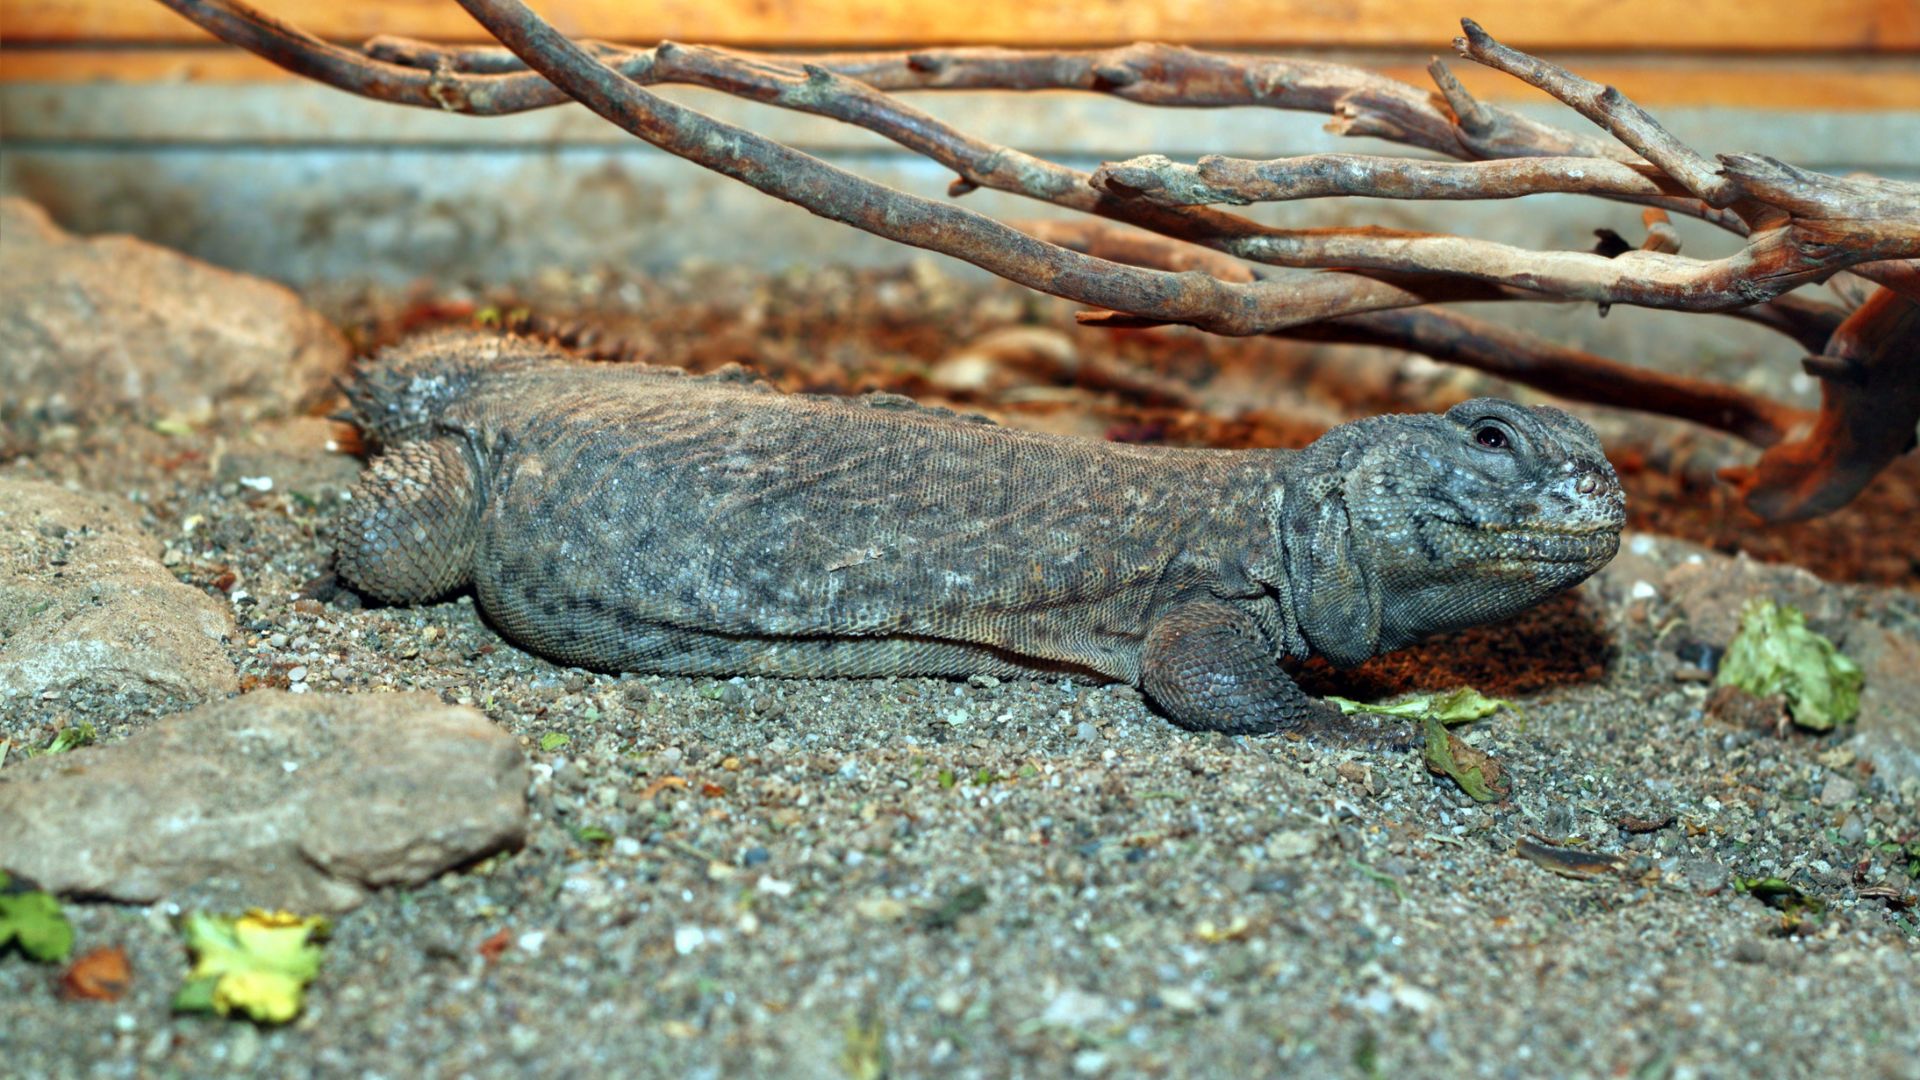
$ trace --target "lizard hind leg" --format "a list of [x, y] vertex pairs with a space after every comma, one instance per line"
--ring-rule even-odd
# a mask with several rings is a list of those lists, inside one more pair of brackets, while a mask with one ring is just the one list
[[464, 445], [456, 439], [442, 437], [402, 444], [372, 460], [334, 526], [337, 572], [356, 589], [392, 605], [433, 600], [469, 582], [478, 538], [481, 503], [474, 466]]

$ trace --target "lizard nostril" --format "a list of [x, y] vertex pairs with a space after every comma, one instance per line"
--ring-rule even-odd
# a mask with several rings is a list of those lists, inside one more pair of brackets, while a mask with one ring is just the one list
[[1589, 495], [1595, 493], [1599, 485], [1598, 476], [1592, 473], [1586, 473], [1577, 482], [1576, 489], [1580, 494]]

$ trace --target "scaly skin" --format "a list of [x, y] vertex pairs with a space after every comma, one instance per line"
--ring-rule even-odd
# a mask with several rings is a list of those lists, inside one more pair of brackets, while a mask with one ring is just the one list
[[1296, 730], [1365, 738], [1377, 732], [1307, 698], [1277, 660], [1317, 654], [1347, 666], [1433, 633], [1504, 619], [1584, 579], [1614, 555], [1625, 512], [1619, 485], [1590, 428], [1559, 410], [1481, 398], [1445, 413], [1374, 417], [1334, 429], [1303, 451], [1224, 451], [1143, 447], [1017, 431], [885, 395], [851, 399], [782, 394], [734, 374], [694, 378], [665, 368], [583, 363], [540, 341], [464, 331], [425, 335], [390, 350], [348, 390], [363, 429], [383, 447], [336, 526], [338, 572], [354, 587], [386, 603], [423, 602], [470, 584], [485, 615], [513, 642], [558, 661], [596, 669], [682, 674], [830, 677], [1084, 672], [1138, 686], [1180, 725], [1239, 733]]

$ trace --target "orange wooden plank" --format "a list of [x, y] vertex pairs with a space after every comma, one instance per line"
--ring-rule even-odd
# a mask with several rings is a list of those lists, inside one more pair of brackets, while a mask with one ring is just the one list
[[[1798, 59], [1773, 61], [1731, 60], [1711, 57], [1664, 57], [1657, 61], [1636, 63], [1613, 59], [1591, 62], [1559, 58], [1569, 68], [1590, 79], [1616, 87], [1639, 104], [1657, 108], [1719, 106], [1757, 109], [1851, 111], [1920, 110], [1920, 66], [1902, 63], [1874, 65]], [[1486, 100], [1507, 103], [1548, 100], [1546, 95], [1507, 76], [1463, 61], [1450, 66], [1472, 93]], [[1391, 77], [1422, 86], [1431, 84], [1424, 65], [1387, 64], [1369, 65]]]
[[[1724, 106], [1789, 110], [1920, 110], [1920, 66], [1898, 62], [1851, 62], [1811, 59], [1773, 61], [1706, 57], [1666, 57], [1648, 60], [1560, 58], [1572, 68], [1593, 79], [1618, 86], [1635, 100], [1652, 107]], [[258, 58], [235, 49], [216, 48], [0, 50], [0, 82], [185, 82], [236, 83], [277, 81], [294, 77]], [[1460, 62], [1452, 68], [1476, 95], [1498, 102], [1541, 100], [1541, 94], [1509, 77]], [[1340, 58], [1419, 86], [1429, 85], [1424, 66], [1401, 55], [1370, 58]]]
[[[830, 5], [808, 0], [543, 0], [536, 7], [564, 31], [624, 41], [676, 40], [769, 46], [876, 46], [943, 43], [1032, 45], [1121, 43], [1146, 39], [1237, 46], [1409, 47], [1444, 51], [1466, 10], [1503, 41], [1528, 49], [1920, 53], [1920, 2], [1902, 0], [1605, 0], [1577, 4], [1540, 0], [1136, 0], [846, 0]], [[0, 10], [0, 39], [13, 43], [88, 42], [182, 43], [205, 40], [201, 32], [153, 0], [8, 0]], [[381, 32], [461, 42], [484, 39], [479, 27], [451, 0], [263, 0], [261, 7], [322, 37], [353, 42]]]

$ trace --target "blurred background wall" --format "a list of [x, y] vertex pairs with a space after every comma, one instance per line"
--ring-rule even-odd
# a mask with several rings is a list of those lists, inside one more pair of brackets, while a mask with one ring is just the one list
[[[7, 0], [0, 38], [0, 189], [40, 201], [69, 229], [132, 232], [220, 263], [300, 285], [348, 280], [494, 283], [548, 271], [623, 266], [660, 270], [696, 258], [779, 266], [820, 261], [898, 264], [916, 254], [824, 221], [648, 148], [575, 106], [485, 120], [377, 104], [299, 80], [218, 42], [150, 0]], [[865, 0], [803, 4], [787, 0], [544, 0], [536, 6], [567, 32], [623, 42], [686, 41], [793, 50], [971, 44], [1094, 46], [1145, 39], [1354, 62], [1424, 86], [1427, 58], [1447, 54], [1461, 14], [1470, 14], [1500, 38], [1621, 88], [1705, 152], [1759, 151], [1820, 170], [1920, 179], [1920, 4], [1907, 0], [1637, 0], [1575, 5], [1526, 0], [1164, 0], [1128, 3], [1115, 0]], [[1077, 94], [924, 93], [914, 103], [978, 135], [1081, 167], [1152, 151], [1188, 160], [1205, 153], [1268, 158], [1334, 149], [1406, 154], [1405, 149], [1324, 134], [1322, 116], [1250, 109], [1169, 111]], [[1486, 204], [1321, 200], [1257, 209], [1271, 221], [1440, 229], [1542, 248], [1587, 248], [1598, 226], [1638, 236], [1637, 209], [1589, 200], [1548, 197]], [[663, 92], [905, 190], [940, 197], [951, 175], [858, 129], [690, 89]], [[382, 32], [456, 42], [483, 36], [452, 0], [266, 0], [262, 7], [327, 39], [355, 43]], [[1623, 359], [1648, 349], [1748, 349], [1764, 333], [1723, 321], [1618, 311], [1603, 330], [1592, 309], [1528, 305], [1527, 321], [1568, 341], [1600, 340]], [[1456, 59], [1452, 66], [1475, 93], [1573, 128], [1585, 121], [1515, 81]], [[1049, 216], [1049, 207], [979, 191], [966, 204], [1005, 218]], [[1690, 254], [1718, 254], [1731, 240], [1683, 221]]]

